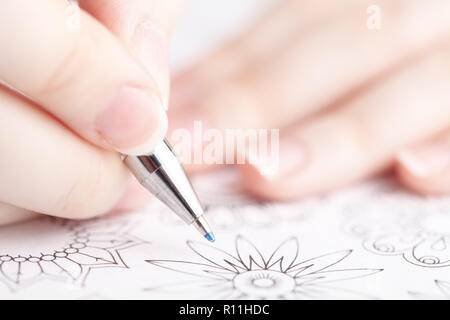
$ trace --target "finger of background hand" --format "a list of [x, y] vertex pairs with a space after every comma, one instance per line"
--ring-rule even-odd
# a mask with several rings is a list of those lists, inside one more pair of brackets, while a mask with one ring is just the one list
[[227, 80], [257, 64], [265, 64], [268, 57], [281, 50], [298, 37], [312, 28], [315, 23], [322, 22], [331, 16], [355, 6], [360, 1], [352, 0], [341, 2], [322, 0], [287, 0], [283, 1], [277, 1], [275, 6], [268, 8], [267, 12], [256, 21], [246, 32], [227, 43], [184, 71], [173, 80], [173, 89], [171, 93], [171, 105], [176, 108], [191, 103], [195, 96], [203, 94], [213, 88], [219, 83]]
[[0, 159], [0, 201], [15, 206], [36, 212], [69, 218], [84, 218], [104, 213], [112, 209], [122, 196], [130, 178], [129, 172], [123, 164], [118, 153], [98, 148], [86, 142], [69, 130], [59, 122], [44, 112], [32, 106], [24, 99], [6, 90], [0, 90], [0, 148], [2, 155]]
[[25, 94], [88, 140], [100, 146], [130, 154], [141, 154], [150, 152], [155, 144], [162, 140], [166, 132], [167, 122], [159, 91], [153, 79], [129, 53], [119, 40], [100, 23], [83, 11], [76, 11], [69, 1], [49, 0], [31, 1], [2, 1], [0, 13], [0, 78], [9, 85]]
[[441, 135], [436, 139], [408, 149], [399, 153], [396, 158], [396, 169], [397, 175], [401, 182], [407, 187], [417, 192], [424, 194], [450, 194], [450, 129], [445, 134]]
[[169, 1], [141, 0], [79, 0], [80, 7], [91, 14], [101, 22], [126, 44], [137, 57], [154, 78], [159, 89], [166, 108], [168, 104], [170, 71], [169, 73], [169, 43], [170, 37], [184, 0]]
[[[378, 2], [382, 13], [381, 30], [369, 30], [364, 19], [366, 4], [361, 3], [343, 14], [334, 16], [322, 24], [318, 24], [299, 38], [293, 38], [290, 45], [285, 47], [283, 51], [277, 51], [277, 55], [268, 55], [264, 63], [259, 62], [259, 67], [243, 71], [239, 76], [227, 82], [217, 85], [209, 90], [197, 95], [192, 107], [211, 121], [213, 127], [281, 127], [327, 107], [371, 81], [381, 76], [399, 64], [405, 63], [446, 35], [450, 29], [450, 2], [440, 0], [425, 2], [418, 0], [410, 0], [395, 1], [386, 0]], [[179, 112], [173, 117], [187, 118], [185, 113], [193, 113], [187, 108], [185, 112]]]
[[37, 215], [37, 214], [21, 208], [13, 206], [3, 203], [0, 202], [0, 226], [3, 225], [17, 222], [34, 217]]
[[339, 108], [307, 121], [282, 139], [280, 143], [280, 172], [275, 176], [262, 176], [257, 167], [249, 165], [243, 167], [243, 182], [252, 193], [265, 198], [286, 199], [329, 190], [364, 178], [388, 168], [393, 164], [394, 156], [398, 150], [433, 136], [448, 127], [450, 120], [450, 90], [449, 53], [443, 50], [403, 70], [372, 89]]

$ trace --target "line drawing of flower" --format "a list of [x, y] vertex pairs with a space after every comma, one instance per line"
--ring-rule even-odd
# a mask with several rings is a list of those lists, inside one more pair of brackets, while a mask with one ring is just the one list
[[434, 280], [434, 283], [438, 290], [439, 294], [433, 294], [423, 293], [415, 291], [409, 291], [408, 293], [412, 296], [418, 299], [424, 300], [428, 299], [437, 300], [437, 299], [442, 300], [450, 300], [450, 282], [445, 281], [441, 280]]
[[415, 212], [412, 207], [410, 215], [402, 214], [397, 214], [386, 209], [380, 213], [378, 219], [368, 220], [363, 223], [359, 222], [354, 223], [348, 228], [350, 233], [362, 239], [362, 244], [365, 249], [374, 254], [389, 256], [401, 256], [407, 262], [420, 267], [433, 268], [450, 267], [450, 231], [447, 229], [450, 221], [450, 208], [447, 204], [441, 208], [433, 208], [419, 212]]
[[450, 231], [449, 227], [450, 219], [450, 197], [438, 196], [421, 197], [399, 188], [396, 182], [389, 179], [372, 185], [361, 198], [346, 206], [345, 211], [348, 221], [343, 227], [346, 232], [362, 240], [362, 245], [367, 251], [378, 255], [402, 257], [406, 262], [419, 267], [432, 268], [450, 267]]
[[321, 299], [329, 297], [338, 297], [344, 293], [369, 298], [374, 298], [367, 295], [346, 289], [329, 286], [331, 283], [370, 276], [382, 271], [383, 269], [358, 268], [352, 269], [334, 269], [334, 267], [345, 259], [351, 254], [353, 250], [344, 250], [325, 254], [305, 260], [299, 260], [299, 243], [297, 237], [291, 237], [282, 242], [269, 257], [265, 257], [254, 244], [239, 234], [235, 240], [236, 254], [232, 254], [208, 244], [187, 241], [187, 246], [204, 261], [200, 262], [171, 260], [145, 260], [152, 265], [188, 275], [197, 277], [197, 280], [182, 282], [155, 287], [145, 288], [144, 291], [165, 290], [183, 292], [183, 287], [193, 293], [192, 285], [197, 285], [201, 293], [205, 292], [206, 298], [233, 299]]
[[143, 244], [147, 242], [132, 235], [129, 231], [135, 226], [125, 219], [105, 217], [101, 219], [97, 218], [81, 222], [49, 217], [40, 217], [0, 228], [0, 281], [13, 293], [44, 279], [70, 283], [84, 288], [87, 278], [93, 269], [117, 267], [115, 268], [129, 268], [119, 252], [123, 250]]

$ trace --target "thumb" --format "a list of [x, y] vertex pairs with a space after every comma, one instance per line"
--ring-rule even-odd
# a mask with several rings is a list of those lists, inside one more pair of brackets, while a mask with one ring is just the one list
[[103, 24], [123, 42], [138, 59], [143, 66], [152, 76], [160, 91], [162, 102], [167, 110], [170, 82], [169, 57], [169, 49], [170, 37], [176, 21], [184, 3], [184, 0], [160, 1], [156, 0], [79, 0], [80, 7], [92, 15]]

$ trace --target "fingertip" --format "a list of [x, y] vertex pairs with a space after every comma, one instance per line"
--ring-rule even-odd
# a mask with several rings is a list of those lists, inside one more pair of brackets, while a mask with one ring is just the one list
[[296, 174], [288, 176], [284, 175], [272, 175], [263, 173], [257, 166], [250, 164], [245, 164], [237, 166], [241, 177], [241, 182], [245, 190], [254, 197], [262, 200], [275, 201], [284, 201], [293, 200], [306, 194], [307, 192], [299, 186], [298, 179]]
[[159, 99], [150, 93], [141, 89], [132, 87], [125, 86], [120, 88], [108, 106], [98, 117], [96, 121], [96, 130], [103, 140], [107, 142], [111, 148], [124, 154], [137, 155], [141, 155], [150, 153], [158, 143], [162, 141], [166, 135], [168, 124], [167, 116]]
[[240, 174], [241, 180], [242, 185], [247, 192], [251, 195], [258, 199], [265, 200], [278, 200], [282, 194], [279, 188], [274, 189], [273, 185], [276, 184], [274, 180], [266, 179], [260, 172], [256, 167], [250, 164], [245, 164], [237, 166]]
[[249, 154], [246, 163], [238, 166], [240, 170], [243, 185], [250, 193], [259, 198], [267, 200], [290, 200], [303, 195], [308, 192], [301, 178], [303, 175], [307, 161], [307, 151], [302, 142], [292, 137], [284, 137], [279, 142], [278, 149], [272, 144], [270, 154], [262, 156]]
[[397, 163], [395, 167], [395, 174], [397, 179], [400, 183], [403, 186], [407, 189], [421, 195], [431, 195], [437, 193], [434, 186], [432, 181], [423, 177], [419, 177], [411, 173], [410, 170], [400, 163]]
[[406, 188], [423, 195], [441, 195], [450, 194], [450, 148], [447, 150], [438, 145], [431, 145], [411, 150], [403, 151], [398, 154], [395, 159], [395, 165], [396, 175], [398, 179]]

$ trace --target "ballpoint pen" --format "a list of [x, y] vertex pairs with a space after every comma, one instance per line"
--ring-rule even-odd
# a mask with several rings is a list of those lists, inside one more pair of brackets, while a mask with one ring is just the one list
[[185, 222], [192, 225], [208, 240], [213, 242], [215, 237], [204, 216], [204, 211], [196, 194], [181, 165], [168, 142], [165, 140], [156, 146], [153, 152], [148, 155], [138, 156], [124, 155], [123, 160], [131, 171], [142, 185], [167, 206]]

